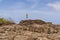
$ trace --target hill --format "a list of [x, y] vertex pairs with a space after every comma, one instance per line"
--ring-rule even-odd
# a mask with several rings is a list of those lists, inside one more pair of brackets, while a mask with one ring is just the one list
[[[19, 24], [12, 24], [12, 25], [3, 25], [3, 26], [0, 26], [0, 40], [60, 40], [60, 25], [55, 25], [55, 24], [53, 24], [51, 22], [46, 22], [41, 20], [24, 20], [19, 23]], [[38, 21], [40, 21], [38, 22]], [[32, 21], [32, 22], [31, 22]], [[32, 23], [32, 24], [31, 24]]]
[[46, 22], [41, 20], [23, 20], [18, 24], [23, 25], [27, 25], [36, 24], [43, 25], [41, 24], [46, 24]]

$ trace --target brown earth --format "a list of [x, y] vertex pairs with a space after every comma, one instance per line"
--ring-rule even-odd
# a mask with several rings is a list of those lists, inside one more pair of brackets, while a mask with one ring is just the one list
[[43, 25], [41, 24], [46, 24], [46, 22], [41, 20], [23, 20], [18, 24], [23, 25], [29, 25], [34, 24], [38, 24]]
[[[45, 22], [41, 20], [23, 20], [23, 21], [21, 21], [19, 24], [12, 24], [12, 25], [3, 25], [3, 26], [0, 26], [0, 40], [60, 40], [60, 25], [55, 25], [50, 22]], [[31, 24], [31, 23], [33, 23]], [[32, 21], [32, 22], [31, 22]]]

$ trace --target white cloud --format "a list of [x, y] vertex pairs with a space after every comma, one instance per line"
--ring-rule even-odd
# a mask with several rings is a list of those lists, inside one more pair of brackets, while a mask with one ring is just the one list
[[48, 3], [47, 6], [52, 7], [54, 10], [59, 11], [60, 11], [60, 2], [55, 2], [57, 3]]

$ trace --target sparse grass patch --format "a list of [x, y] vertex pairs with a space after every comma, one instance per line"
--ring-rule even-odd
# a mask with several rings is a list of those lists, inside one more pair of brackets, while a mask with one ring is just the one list
[[0, 18], [0, 25], [4, 25], [11, 24], [16, 24], [14, 22], [3, 18]]

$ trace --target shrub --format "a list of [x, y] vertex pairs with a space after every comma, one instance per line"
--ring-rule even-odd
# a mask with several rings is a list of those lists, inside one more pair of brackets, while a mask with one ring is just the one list
[[3, 25], [10, 24], [16, 24], [14, 22], [3, 18], [0, 18], [0, 25], [2, 25], [5, 24]]

